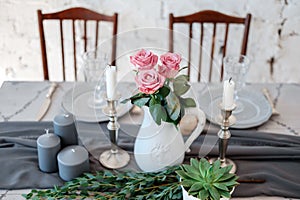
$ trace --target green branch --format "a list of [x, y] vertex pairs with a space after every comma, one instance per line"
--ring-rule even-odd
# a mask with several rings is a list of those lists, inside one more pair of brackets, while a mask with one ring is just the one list
[[153, 173], [134, 173], [130, 172], [122, 173], [117, 172], [113, 173], [109, 171], [100, 171], [95, 174], [87, 173], [71, 181], [67, 182], [62, 186], [56, 186], [52, 189], [44, 190], [33, 190], [29, 193], [22, 196], [28, 199], [36, 200], [41, 199], [47, 199], [51, 200], [58, 199], [85, 199], [89, 198], [98, 199], [167, 199], [182, 199], [182, 194], [178, 177], [174, 171], [180, 168], [176, 167], [171, 167], [161, 172]]

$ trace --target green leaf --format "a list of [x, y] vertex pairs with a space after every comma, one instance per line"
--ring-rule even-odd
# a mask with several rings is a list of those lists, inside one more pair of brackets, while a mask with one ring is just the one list
[[159, 104], [154, 104], [149, 107], [149, 112], [150, 110], [151, 115], [156, 123], [156, 124], [160, 125], [161, 124], [161, 120], [166, 121], [167, 117], [167, 114], [165, 109]]
[[233, 165], [228, 165], [230, 166], [223, 167], [224, 171], [224, 174], [230, 173], [231, 168], [232, 170]]
[[192, 173], [198, 175], [200, 178], [201, 176], [201, 174], [200, 174], [198, 169], [196, 169], [192, 166], [190, 165], [186, 165], [184, 164], [182, 165], [187, 173], [191, 174]]
[[191, 164], [194, 168], [196, 170], [199, 172], [199, 166], [198, 168], [199, 164], [199, 161], [197, 159], [191, 158], [190, 161]]
[[182, 170], [179, 170], [175, 172], [183, 179], [197, 181], [199, 181], [196, 176], [193, 175], [195, 174], [190, 173], [186, 173], [186, 172]]
[[131, 101], [132, 100], [143, 97], [147, 96], [148, 95], [140, 92], [130, 97]]
[[219, 159], [217, 160], [214, 162], [213, 161], [212, 167], [213, 172], [214, 171], [218, 170], [221, 166], [221, 163]]
[[215, 180], [219, 180], [223, 175], [224, 177], [225, 169], [226, 168], [219, 168], [219, 169], [215, 171], [216, 176], [215, 179]]
[[160, 104], [160, 99], [155, 95], [151, 95], [151, 100], [150, 98], [149, 106], [155, 105], [156, 104]]
[[218, 192], [221, 194], [219, 195], [226, 198], [230, 198], [231, 196], [230, 191], [226, 191], [222, 190]]
[[182, 186], [186, 188], [190, 188], [195, 182], [196, 181], [190, 180], [183, 180], [181, 183]]
[[148, 97], [144, 98], [140, 98], [133, 101], [133, 105], [134, 104], [140, 107], [145, 106], [143, 105], [147, 104], [147, 102], [151, 99]]
[[184, 74], [182, 74], [178, 76], [175, 78], [175, 81], [186, 81], [186, 83], [189, 79], [189, 76]]
[[196, 107], [196, 103], [195, 103], [194, 99], [190, 98], [181, 98], [181, 101], [185, 108], [186, 107]]
[[126, 104], [127, 102], [131, 100], [130, 97], [129, 99], [125, 99], [121, 101], [122, 104]]
[[112, 177], [113, 175], [113, 173], [109, 171], [106, 170], [103, 175], [103, 176]]
[[228, 189], [226, 185], [222, 183], [213, 183], [213, 187], [214, 186], [219, 189], [223, 190], [228, 191]]
[[170, 88], [166, 87], [168, 86], [164, 86], [160, 88], [158, 94], [160, 94], [163, 98], [167, 97], [170, 91]]
[[209, 191], [211, 197], [215, 200], [219, 200], [220, 199], [220, 195], [218, 191], [215, 187], [211, 186], [213, 187], [208, 187], [208, 191]]
[[225, 181], [232, 178], [236, 176], [237, 175], [229, 173], [227, 174], [226, 174], [222, 176], [217, 179], [214, 180], [220, 182], [222, 181]]
[[172, 92], [170, 90], [168, 97], [167, 95], [166, 99], [167, 102], [166, 109], [170, 118], [175, 121], [176, 120], [179, 118], [180, 112], [180, 104], [179, 100], [176, 95]]
[[190, 187], [189, 192], [192, 191], [190, 192], [194, 191], [198, 191], [202, 189], [203, 187], [202, 183], [197, 182], [195, 183]]
[[190, 85], [188, 83], [188, 77], [185, 75], [181, 75], [177, 77], [174, 80], [173, 85], [174, 89], [174, 93], [179, 96], [183, 95], [184, 94], [190, 89]]
[[207, 172], [210, 166], [209, 162], [205, 159], [203, 158], [200, 159], [199, 167], [200, 175], [201, 173], [202, 177], [206, 177]]
[[207, 199], [209, 195], [208, 191], [204, 190], [201, 190], [198, 195], [198, 198], [202, 200], [206, 200]]
[[228, 187], [238, 185], [238, 182], [234, 181], [230, 181], [222, 183], [224, 184]]

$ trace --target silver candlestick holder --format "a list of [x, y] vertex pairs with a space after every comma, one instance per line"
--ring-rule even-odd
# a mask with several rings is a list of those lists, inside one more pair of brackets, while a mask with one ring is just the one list
[[221, 115], [217, 118], [217, 121], [221, 128], [218, 133], [219, 141], [218, 140], [219, 150], [219, 157], [217, 158], [212, 158], [211, 161], [218, 159], [220, 160], [222, 168], [223, 167], [231, 165], [232, 165], [232, 169], [231, 169], [230, 173], [235, 173], [237, 169], [236, 164], [230, 159], [226, 158], [226, 153], [228, 145], [229, 140], [231, 136], [231, 134], [229, 130], [230, 126], [231, 126], [236, 123], [236, 119], [232, 114], [232, 112], [236, 107], [235, 103], [231, 108], [225, 108], [222, 102], [219, 106], [219, 107], [221, 111]]
[[119, 125], [117, 121], [117, 117], [116, 104], [118, 100], [107, 99], [107, 102], [108, 106], [102, 110], [109, 117], [109, 121], [107, 125], [108, 131], [109, 129], [109, 134], [111, 145], [111, 149], [105, 151], [100, 155], [99, 160], [101, 164], [107, 168], [114, 169], [116, 169], [121, 168], [125, 166], [129, 163], [130, 157], [128, 153], [124, 150], [119, 148], [117, 144]]

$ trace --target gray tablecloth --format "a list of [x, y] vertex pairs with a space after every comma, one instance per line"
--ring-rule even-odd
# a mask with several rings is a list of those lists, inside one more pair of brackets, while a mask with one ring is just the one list
[[[264, 179], [265, 183], [242, 183], [236, 189], [233, 196], [255, 196], [262, 195], [279, 196], [295, 198], [300, 198], [300, 137], [256, 132], [233, 130], [227, 155], [236, 162], [238, 168], [237, 173], [241, 179]], [[54, 185], [62, 185], [63, 181], [59, 177], [57, 173], [44, 173], [39, 170], [37, 157], [36, 140], [39, 135], [43, 134], [46, 127], [52, 129], [52, 122], [1, 122], [0, 127], [0, 189], [7, 189], [36, 188], [48, 188]], [[98, 125], [89, 123], [82, 123], [78, 126], [81, 144], [85, 146], [90, 152], [91, 171], [100, 170], [104, 169], [97, 160], [98, 157], [103, 150], [109, 148], [109, 143], [104, 132], [106, 123]], [[215, 132], [206, 131], [206, 134], [202, 134], [193, 144], [190, 152], [186, 154], [186, 163], [191, 157], [204, 156], [218, 156], [218, 151], [216, 143], [217, 137]], [[128, 133], [135, 135], [139, 127], [125, 124], [121, 125], [121, 130], [119, 136], [119, 145], [124, 149], [131, 153], [132, 158], [130, 163], [125, 170], [139, 171], [134, 161], [132, 154], [134, 141], [135, 137], [128, 135]]]

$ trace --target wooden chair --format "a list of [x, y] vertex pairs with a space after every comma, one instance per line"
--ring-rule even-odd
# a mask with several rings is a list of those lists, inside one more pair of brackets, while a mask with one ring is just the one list
[[[208, 79], [209, 83], [212, 79], [212, 70], [214, 59], [216, 52], [215, 46], [216, 42], [217, 28], [217, 24], [222, 26], [222, 23], [225, 29], [222, 35], [224, 35], [222, 41], [223, 45], [221, 45], [220, 49], [219, 54], [221, 54], [221, 65], [219, 70], [220, 78], [219, 76], [220, 82], [223, 78], [223, 59], [226, 55], [227, 48], [229, 41], [228, 37], [229, 33], [229, 28], [231, 24], [239, 24], [244, 26], [243, 29], [244, 29], [242, 38], [240, 55], [246, 55], [247, 49], [248, 37], [250, 25], [251, 18], [251, 14], [247, 14], [245, 18], [236, 17], [227, 15], [222, 13], [210, 10], [205, 10], [192, 14], [184, 16], [180, 16], [174, 17], [172, 13], [169, 16], [169, 27], [170, 31], [169, 36], [169, 51], [174, 52], [174, 24], [178, 24], [181, 23], [189, 25], [188, 34], [189, 34], [188, 41], [188, 54], [187, 58], [188, 66], [188, 75], [191, 75], [191, 69], [190, 65], [191, 59], [192, 47], [193, 33], [199, 33], [199, 40], [200, 49], [198, 49], [199, 53], [199, 65], [198, 72], [197, 81], [201, 81], [201, 75], [203, 54], [203, 50], [204, 38], [208, 37], [205, 34], [205, 28], [210, 24], [212, 25], [211, 38], [210, 60], [208, 72]], [[198, 24], [198, 27], [193, 26], [193, 24]], [[199, 28], [196, 31], [194, 30], [195, 28]], [[233, 40], [237, 40], [234, 37]], [[205, 39], [205, 43], [207, 40]]]
[[[61, 53], [62, 61], [62, 76], [64, 81], [66, 78], [66, 58], [69, 54], [74, 64], [74, 79], [77, 80], [77, 62], [78, 58], [75, 58], [82, 53], [88, 51], [88, 42], [91, 50], [95, 50], [98, 45], [100, 26], [100, 22], [107, 22], [112, 24], [111, 53], [111, 64], [115, 66], [116, 50], [116, 37], [113, 37], [117, 34], [118, 18], [118, 14], [114, 13], [112, 16], [106, 15], [101, 14], [85, 8], [75, 7], [77, 8], [72, 8], [58, 12], [52, 13], [44, 13], [40, 10], [37, 11], [39, 28], [42, 59], [43, 64], [44, 80], [49, 80], [49, 70], [48, 65], [46, 45], [45, 36], [44, 21], [50, 21], [50, 20], [59, 22], [59, 35], [61, 48], [56, 51]], [[73, 53], [69, 53], [66, 49], [65, 40], [67, 39], [72, 40], [71, 49]], [[93, 32], [93, 34], [88, 35], [87, 28], [87, 23], [95, 25], [91, 32]], [[67, 22], [71, 22], [69, 27], [72, 27], [70, 32], [67, 36], [66, 26]], [[81, 37], [79, 37], [80, 34], [78, 33], [82, 28]], [[82, 48], [82, 52], [78, 51]], [[80, 39], [80, 43], [78, 40]]]

